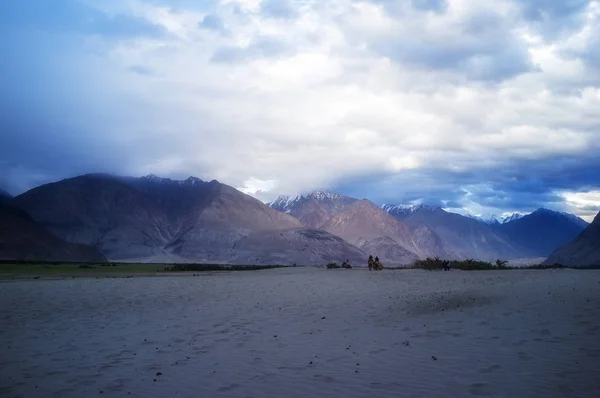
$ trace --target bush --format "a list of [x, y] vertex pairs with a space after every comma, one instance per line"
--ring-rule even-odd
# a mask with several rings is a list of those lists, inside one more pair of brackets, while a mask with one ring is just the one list
[[484, 270], [507, 269], [512, 269], [513, 267], [507, 266], [507, 261], [498, 260], [494, 263], [493, 263], [471, 259], [450, 261], [448, 260], [442, 260], [437, 257], [435, 258], [428, 258], [424, 260], [418, 260], [413, 264], [411, 268], [416, 268], [430, 270], [439, 270], [444, 269], [445, 265], [451, 269], [468, 270]]
[[216, 264], [189, 264], [186, 263], [182, 264], [173, 264], [167, 267], [164, 267], [163, 270], [168, 272], [189, 271], [243, 271], [260, 270], [278, 268], [282, 268], [285, 266], [277, 265], [238, 265]]
[[332, 262], [330, 264], [329, 262], [326, 266], [327, 269], [337, 269], [342, 268], [342, 266], [336, 263]]

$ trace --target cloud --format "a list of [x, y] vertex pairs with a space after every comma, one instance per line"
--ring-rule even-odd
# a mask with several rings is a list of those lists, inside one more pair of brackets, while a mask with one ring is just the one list
[[40, 0], [26, 0], [22, 1], [8, 1], [0, 3], [0, 26], [4, 26], [0, 30], [38, 30], [50, 32], [89, 34], [118, 38], [144, 36], [160, 37], [164, 32], [160, 27], [147, 20], [130, 15], [123, 14], [109, 15], [78, 0], [55, 0], [51, 2]]
[[261, 12], [265, 15], [269, 17], [280, 18], [292, 18], [296, 16], [296, 11], [290, 0], [263, 0], [261, 4]]
[[286, 44], [275, 37], [261, 36], [263, 37], [258, 37], [248, 45], [244, 47], [236, 46], [224, 46], [217, 49], [214, 54], [211, 60], [217, 63], [230, 63], [241, 62], [251, 58], [269, 58], [276, 57], [283, 54], [287, 49]]
[[224, 31], [225, 29], [223, 22], [219, 16], [214, 14], [207, 14], [199, 24], [200, 27], [203, 28], [210, 29], [218, 31]]
[[586, 216], [597, 203], [578, 204], [564, 195], [600, 190], [600, 114], [600, 80], [598, 40], [599, 2], [573, 3], [566, 8], [553, 2], [504, 0], [496, 1], [356, 1], [352, 0], [273, 2], [254, 0], [226, 0], [207, 2], [152, 0], [105, 1], [57, 1], [55, 7], [33, 1], [0, 3], [0, 31], [13, 39], [0, 42], [4, 61], [0, 66], [0, 173], [4, 187], [15, 193], [43, 182], [88, 172], [111, 172], [134, 175], [153, 173], [177, 178], [195, 175], [206, 180], [217, 179], [268, 201], [279, 194], [293, 194], [327, 188], [382, 203], [431, 203], [480, 213], [528, 212], [542, 206], [574, 211]]

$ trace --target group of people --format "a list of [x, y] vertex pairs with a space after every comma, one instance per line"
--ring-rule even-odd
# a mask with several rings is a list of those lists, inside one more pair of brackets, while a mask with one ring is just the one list
[[383, 266], [380, 261], [378, 257], [376, 255], [375, 260], [372, 255], [370, 255], [368, 261], [368, 265], [369, 271], [376, 270], [374, 271], [379, 271], [383, 269]]

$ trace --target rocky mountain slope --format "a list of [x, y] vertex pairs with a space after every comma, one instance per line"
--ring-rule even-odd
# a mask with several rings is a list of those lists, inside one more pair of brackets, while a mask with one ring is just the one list
[[[343, 257], [356, 259], [364, 257], [364, 253], [340, 239], [323, 231], [316, 233], [305, 228], [299, 220], [269, 207], [257, 200], [217, 181], [206, 182], [193, 177], [179, 181], [150, 176], [138, 178], [91, 174], [44, 185], [14, 198], [14, 203], [31, 214], [34, 218], [55, 235], [70, 242], [88, 244], [96, 247], [111, 260], [140, 261], [155, 259], [170, 259], [174, 261], [212, 262], [254, 264], [277, 261], [284, 263], [322, 263], [334, 258], [338, 261]], [[258, 242], [260, 237], [266, 237], [263, 243], [250, 246], [249, 242]]]
[[320, 191], [296, 197], [280, 197], [267, 205], [225, 184], [191, 177], [180, 181], [151, 175], [139, 178], [89, 174], [41, 186], [9, 200], [27, 213], [46, 230], [64, 241], [93, 246], [111, 260], [239, 263], [254, 264], [317, 264], [348, 259], [362, 264], [370, 254], [378, 256], [388, 265], [408, 264], [418, 258], [437, 257], [450, 259], [469, 258], [488, 260], [546, 256], [556, 247], [574, 238], [588, 224], [572, 215], [542, 209], [523, 217], [515, 216], [505, 223], [496, 222], [491, 225], [481, 220], [447, 212], [438, 207], [385, 205], [381, 208], [366, 199], [360, 200], [337, 194]]
[[517, 258], [521, 256], [521, 248], [514, 245], [508, 238], [497, 232], [485, 222], [453, 213], [449, 213], [438, 207], [430, 206], [419, 206], [412, 209], [408, 214], [404, 213], [399, 214], [393, 210], [390, 214], [400, 218], [405, 224], [414, 229], [425, 226], [435, 233], [445, 248], [446, 254], [439, 257], [452, 258], [474, 258], [484, 260], [494, 260], [500, 258]]
[[106, 258], [94, 248], [86, 245], [68, 243], [50, 233], [37, 223], [22, 210], [7, 204], [0, 203], [0, 255], [0, 259], [7, 260], [52, 261], [79, 262], [105, 262]]
[[418, 257], [435, 256], [445, 256], [449, 255], [436, 234], [425, 226], [419, 226], [412, 228], [397, 219], [368, 200], [364, 199], [356, 202], [345, 210], [336, 214], [322, 226], [322, 229], [341, 237], [360, 248], [379, 257], [386, 262], [405, 264], [412, 262]]
[[600, 212], [590, 225], [573, 240], [561, 246], [551, 254], [545, 262], [545, 264], [561, 264], [567, 266], [600, 266]]
[[142, 258], [162, 253], [161, 248], [172, 239], [176, 231], [169, 223], [166, 215], [157, 202], [146, 195], [113, 177], [105, 175], [86, 175], [40, 186], [14, 198], [13, 203], [25, 211], [34, 219], [55, 235], [69, 242], [94, 246], [110, 259], [121, 260], [129, 258]]

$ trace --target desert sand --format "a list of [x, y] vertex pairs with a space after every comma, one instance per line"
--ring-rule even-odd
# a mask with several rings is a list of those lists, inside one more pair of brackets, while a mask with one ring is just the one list
[[212, 272], [197, 276], [143, 277], [128, 279], [78, 279], [0, 282], [0, 397], [68, 397], [100, 396], [118, 397], [454, 397], [600, 397], [600, 271], [552, 270], [478, 271], [431, 272], [416, 270], [370, 272], [364, 269], [330, 270], [311, 268], [294, 268], [247, 272]]

